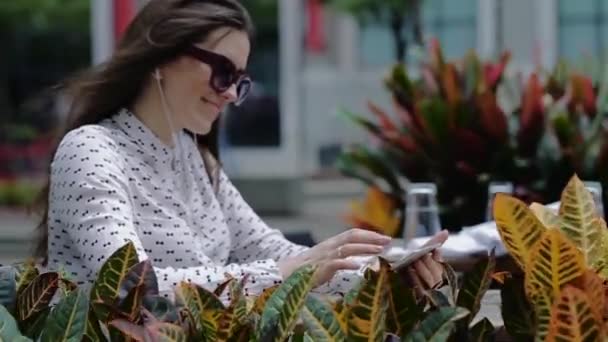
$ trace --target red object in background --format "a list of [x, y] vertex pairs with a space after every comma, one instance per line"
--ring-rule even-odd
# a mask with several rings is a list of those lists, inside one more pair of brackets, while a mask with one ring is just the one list
[[323, 9], [320, 0], [307, 0], [308, 26], [308, 31], [306, 37], [306, 46], [308, 51], [316, 53], [323, 51], [325, 48], [325, 41], [323, 23]]
[[135, 15], [137, 7], [136, 4], [136, 0], [114, 0], [114, 33], [115, 41], [118, 42], [129, 24]]

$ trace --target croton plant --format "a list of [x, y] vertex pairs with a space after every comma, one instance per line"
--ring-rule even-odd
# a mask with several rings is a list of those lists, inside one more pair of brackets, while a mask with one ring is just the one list
[[537, 203], [528, 206], [523, 202], [509, 195], [500, 194], [495, 198], [494, 213], [501, 238], [509, 253], [520, 267], [520, 275], [506, 276], [502, 290], [503, 318], [507, 331], [518, 341], [604, 341], [608, 336], [607, 283], [608, 277], [608, 231], [605, 221], [597, 213], [592, 196], [578, 177], [574, 176], [568, 183], [561, 196], [561, 203], [558, 214]]
[[[493, 181], [508, 181], [514, 184], [515, 196], [527, 203], [536, 202], [546, 203], [556, 200], [571, 175], [577, 173], [583, 180], [598, 180], [608, 186], [608, 128], [603, 124], [608, 98], [608, 82], [595, 75], [589, 76], [562, 63], [549, 73], [538, 70], [526, 76], [509, 77], [505, 74], [510, 58], [509, 52], [505, 52], [497, 62], [483, 62], [473, 51], [458, 61], [446, 61], [438, 43], [434, 42], [429, 49], [428, 56], [418, 68], [417, 77], [412, 77], [404, 64], [396, 64], [384, 81], [394, 103], [392, 114], [371, 102], [367, 104], [372, 118], [343, 111], [345, 116], [371, 134], [374, 144], [350, 146], [338, 160], [338, 168], [346, 175], [358, 178], [375, 188], [369, 192], [380, 189], [393, 204], [384, 204], [386, 217], [399, 217], [404, 223], [405, 185], [409, 182], [433, 182], [437, 186], [442, 226], [453, 231], [485, 220], [489, 183]], [[350, 217], [349, 223], [369, 226], [371, 221], [380, 221], [360, 213]], [[399, 237], [402, 225], [396, 230], [391, 226], [376, 226], [369, 227]], [[358, 208], [379, 205], [361, 204]], [[381, 197], [373, 194], [367, 200]]]
[[[0, 341], [285, 341], [441, 341], [450, 338], [460, 341], [480, 341], [490, 339], [496, 331], [487, 319], [474, 319], [480, 308], [481, 300], [490, 284], [494, 266], [493, 258], [484, 261], [463, 277], [462, 286], [458, 286], [454, 272], [446, 265], [446, 276], [450, 285], [442, 292], [434, 290], [424, 295], [404, 285], [399, 275], [391, 270], [388, 262], [382, 260], [376, 270], [369, 268], [361, 282], [344, 296], [324, 297], [311, 293], [315, 270], [312, 266], [302, 267], [281, 284], [267, 289], [258, 297], [245, 297], [243, 287], [248, 278], [235, 279], [228, 276], [226, 281], [212, 292], [191, 282], [183, 282], [175, 288], [175, 302], [159, 296], [157, 280], [150, 261], [138, 261], [133, 244], [128, 243], [113, 254], [103, 265], [91, 290], [86, 290], [75, 285], [61, 272], [40, 273], [33, 263], [6, 266], [0, 270]], [[229, 293], [229, 304], [220, 299], [225, 292]]]

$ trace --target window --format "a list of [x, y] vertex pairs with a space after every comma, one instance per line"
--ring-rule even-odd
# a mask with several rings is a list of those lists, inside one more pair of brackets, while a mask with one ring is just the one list
[[[440, 42], [447, 57], [452, 58], [461, 58], [468, 50], [476, 47], [476, 34], [477, 0], [422, 0], [422, 26], [425, 39], [436, 37]], [[382, 23], [370, 23], [361, 28], [360, 47], [361, 64], [365, 67], [384, 66], [394, 62], [395, 58], [394, 44], [390, 30]], [[408, 36], [408, 42], [413, 40]]]
[[602, 58], [606, 56], [606, 49], [607, 45], [605, 41], [608, 37], [608, 2], [603, 0], [579, 0], [575, 1], [567, 0], [559, 0], [558, 22], [559, 32], [559, 50], [560, 56], [570, 60], [579, 60], [583, 54]]

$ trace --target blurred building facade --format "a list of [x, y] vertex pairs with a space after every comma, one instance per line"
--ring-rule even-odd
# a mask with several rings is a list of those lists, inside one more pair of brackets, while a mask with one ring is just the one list
[[[251, 72], [258, 81], [254, 96], [243, 108], [227, 113], [223, 127], [222, 150], [226, 169], [253, 205], [257, 209], [275, 211], [296, 211], [300, 206], [304, 180], [335, 175], [332, 167], [335, 156], [347, 145], [368, 139], [363, 132], [337, 116], [340, 107], [366, 114], [365, 103], [369, 98], [388, 109], [390, 100], [382, 85], [382, 77], [394, 60], [394, 51], [388, 26], [378, 23], [362, 25], [349, 15], [313, 0], [242, 0], [262, 27], [250, 65]], [[560, 55], [574, 60], [587, 53], [598, 58], [605, 58], [605, 42], [608, 35], [608, 2], [601, 0], [424, 0], [421, 14], [425, 41], [438, 37], [448, 57], [457, 59], [473, 48], [483, 57], [493, 58], [506, 49], [512, 50], [515, 68], [529, 70], [539, 64], [549, 67], [555, 63]], [[88, 51], [84, 56], [88, 64], [103, 62], [112, 52], [113, 46], [130, 19], [147, 0], [89, 0], [88, 7], [89, 12]], [[55, 68], [55, 76], [39, 85], [41, 90], [62, 76], [83, 66], [81, 60], [75, 60], [73, 68]], [[30, 70], [50, 68], [43, 59], [31, 59]], [[52, 107], [40, 104], [40, 108], [61, 108], [61, 101], [54, 101]], [[25, 115], [23, 106], [18, 107], [13, 117]], [[50, 47], [42, 52], [50, 56], [58, 49]], [[23, 79], [34, 73], [24, 73], [17, 77]], [[17, 95], [24, 103], [26, 95]], [[8, 114], [3, 114], [0, 119], [6, 121]], [[40, 10], [32, 5], [31, 12]], [[32, 44], [22, 49], [33, 49]]]

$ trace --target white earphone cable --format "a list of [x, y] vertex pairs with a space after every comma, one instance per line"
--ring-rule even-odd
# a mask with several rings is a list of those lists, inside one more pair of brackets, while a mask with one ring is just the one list
[[[172, 114], [168, 105], [163, 88], [161, 82], [162, 78], [158, 69], [156, 69], [154, 75], [159, 92], [164, 115], [168, 123], [169, 127], [171, 131], [171, 135], [174, 145], [177, 150], [181, 162], [181, 166], [185, 188], [182, 188], [182, 192], [185, 192], [186, 196], [186, 203], [190, 202], [191, 193], [190, 191], [191, 189], [188, 175], [186, 171], [186, 165], [184, 155], [184, 151], [181, 140], [179, 136], [179, 132], [175, 132], [175, 127], [171, 118]], [[172, 168], [174, 168], [173, 162], [175, 161], [172, 158]]]

